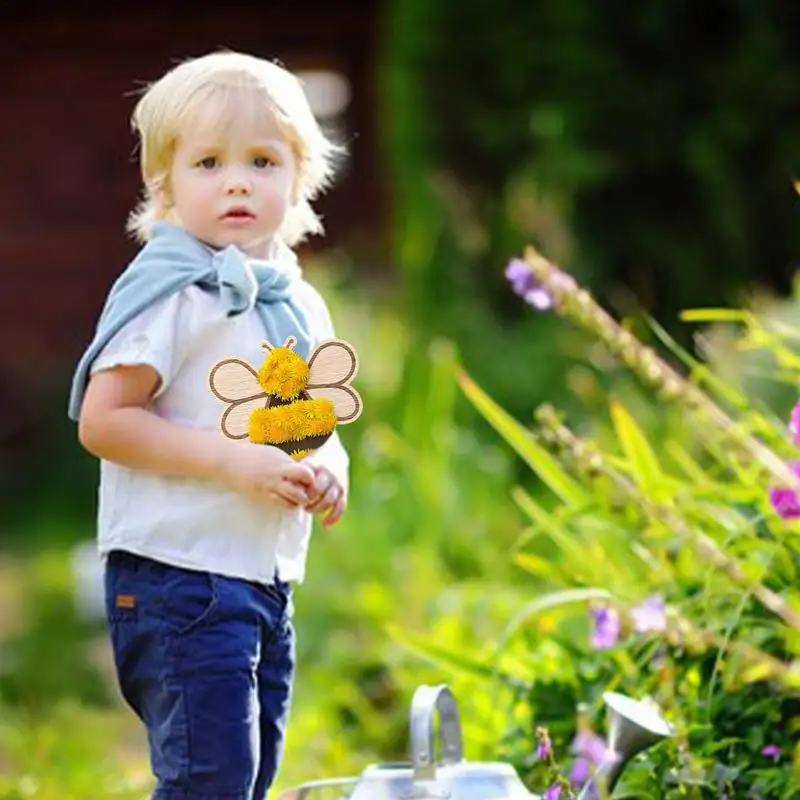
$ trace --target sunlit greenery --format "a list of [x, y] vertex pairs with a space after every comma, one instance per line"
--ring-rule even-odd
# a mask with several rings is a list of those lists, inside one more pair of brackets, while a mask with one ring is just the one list
[[[370, 762], [407, 758], [410, 696], [420, 683], [449, 683], [459, 701], [468, 759], [510, 760], [533, 790], [542, 791], [556, 776], [536, 757], [536, 728], [547, 725], [564, 775], [575, 765], [570, 749], [579, 720], [602, 733], [600, 694], [610, 688], [656, 699], [679, 734], [630, 766], [622, 783], [635, 798], [792, 798], [798, 795], [799, 682], [799, 524], [773, 515], [767, 493], [795, 452], [786, 425], [800, 375], [799, 291], [783, 302], [745, 292], [754, 278], [785, 289], [799, 239], [791, 183], [798, 156], [797, 65], [790, 4], [639, 5], [614, 18], [606, 4], [546, 0], [465, 4], [459, 0], [394, 0], [386, 4], [375, 90], [386, 174], [394, 203], [389, 280], [377, 288], [366, 268], [328, 253], [305, 266], [330, 302], [339, 333], [359, 351], [364, 416], [340, 431], [352, 457], [352, 502], [341, 524], [314, 534], [306, 583], [296, 593], [299, 669], [280, 788], [310, 779], [359, 773]], [[73, 547], [92, 540], [97, 465], [76, 444], [74, 426], [65, 419], [66, 378], [61, 380], [30, 450], [3, 461], [4, 548], [0, 559], [0, 799], [144, 799], [151, 785], [143, 731], [117, 696], [103, 622], [79, 613]], [[502, 267], [528, 243], [565, 266], [626, 320], [622, 328], [589, 313], [536, 313], [509, 289]], [[668, 630], [636, 633], [629, 626], [631, 610], [654, 594], [667, 602]], [[592, 610], [605, 604], [621, 615], [622, 634], [608, 650], [592, 646]], [[682, 319], [676, 310], [700, 302], [745, 306], [746, 312], [698, 312]], [[719, 22], [716, 50], [698, 33]], [[656, 349], [674, 371], [640, 349], [639, 340]]]
[[[455, 349], [444, 341], [431, 342], [414, 375], [402, 370], [406, 335], [392, 307], [369, 295], [332, 293], [343, 336], [363, 344], [365, 419], [343, 433], [353, 457], [353, 501], [344, 522], [315, 536], [307, 581], [296, 594], [300, 668], [281, 786], [323, 776], [357, 774], [371, 761], [406, 758], [408, 703], [419, 682], [449, 682], [460, 702], [469, 759], [510, 759], [534, 788], [548, 779], [535, 757], [535, 726], [546, 724], [567, 771], [578, 702], [586, 702], [599, 729], [599, 693], [608, 687], [657, 698], [678, 725], [685, 749], [670, 745], [655, 749], [653, 760], [630, 768], [627, 779], [641, 796], [661, 797], [654, 783], [680, 768], [694, 772], [696, 797], [715, 797], [723, 770], [742, 770], [748, 784], [761, 779], [761, 797], [791, 797], [787, 772], [758, 754], [765, 744], [781, 745], [783, 766], [790, 764], [798, 720], [792, 680], [769, 670], [769, 657], [789, 665], [797, 649], [796, 633], [759, 608], [752, 592], [736, 586], [694, 549], [697, 537], [706, 533], [754, 579], [787, 596], [794, 609], [798, 542], [795, 530], [767, 514], [764, 474], [699, 432], [679, 409], [648, 407], [648, 395], [616, 368], [615, 398], [607, 409], [573, 422], [628, 489], [615, 488], [583, 463], [574, 447], [554, 447], [554, 437], [533, 438], [461, 370]], [[141, 730], [117, 700], [101, 626], [73, 613], [69, 535], [65, 545], [32, 552], [21, 544], [3, 569], [3, 607], [9, 611], [0, 688], [5, 709], [0, 734], [2, 797], [85, 798], [88, 786], [103, 786], [103, 798], [142, 797], [150, 782]], [[610, 651], [593, 651], [588, 607], [610, 596], [623, 611], [655, 590], [666, 597], [675, 616], [691, 625], [659, 647], [660, 637], [628, 637]], [[750, 340], [773, 347], [775, 374], [793, 375], [792, 339], [778, 338], [773, 328], [753, 327]], [[782, 423], [747, 406], [739, 411], [784, 455], [792, 452]], [[748, 383], [751, 360], [728, 356], [727, 327], [712, 336], [730, 381]], [[641, 500], [662, 505], [692, 529], [679, 534]], [[503, 436], [493, 437], [488, 425], [479, 439], [456, 416], [483, 428], [467, 397]], [[515, 474], [515, 449], [538, 477]], [[765, 660], [743, 658], [739, 643], [757, 648]], [[557, 430], [558, 421], [539, 414], [540, 430]], [[561, 322], [554, 342], [569, 340], [568, 326]], [[598, 409], [599, 384], [585, 396]], [[646, 429], [658, 431], [658, 444], [648, 444]], [[408, 400], [387, 414], [398, 394]], [[715, 634], [710, 643], [692, 630]]]

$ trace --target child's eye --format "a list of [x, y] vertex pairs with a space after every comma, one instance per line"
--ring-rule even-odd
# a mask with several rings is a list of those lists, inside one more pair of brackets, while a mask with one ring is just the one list
[[205, 169], [212, 169], [217, 166], [219, 162], [217, 158], [213, 156], [208, 156], [198, 161], [197, 165]]
[[253, 162], [254, 166], [261, 169], [274, 165], [274, 160], [267, 156], [261, 155], [254, 157]]

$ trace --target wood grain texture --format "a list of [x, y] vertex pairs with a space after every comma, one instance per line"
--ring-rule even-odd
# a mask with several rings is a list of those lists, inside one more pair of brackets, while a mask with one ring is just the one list
[[243, 439], [248, 437], [249, 417], [253, 410], [268, 406], [268, 397], [261, 387], [255, 369], [248, 363], [242, 359], [231, 357], [217, 362], [209, 372], [208, 382], [210, 390], [215, 397], [227, 405], [221, 416], [219, 425], [223, 434], [232, 439]]
[[227, 403], [240, 401], [265, 394], [259, 382], [256, 370], [247, 362], [242, 359], [231, 357], [219, 361], [211, 369], [209, 375], [209, 387], [212, 393], [221, 401]]
[[358, 372], [359, 363], [356, 351], [350, 343], [339, 339], [330, 339], [319, 344], [309, 358], [309, 373], [308, 392], [312, 397], [329, 399], [333, 404], [335, 413], [340, 424], [348, 424], [354, 422], [361, 414], [363, 405], [360, 395], [350, 384]]

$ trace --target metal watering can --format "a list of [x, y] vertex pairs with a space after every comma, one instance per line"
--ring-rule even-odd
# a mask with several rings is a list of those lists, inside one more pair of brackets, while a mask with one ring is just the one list
[[[416, 690], [412, 700], [410, 715], [411, 763], [380, 763], [367, 767], [361, 776], [311, 781], [283, 792], [277, 800], [542, 800], [529, 792], [512, 766], [501, 762], [470, 762], [463, 759], [460, 718], [455, 698], [446, 684], [434, 687], [423, 685]], [[608, 717], [607, 757], [578, 796], [587, 798], [593, 783], [604, 786], [610, 795], [625, 766], [635, 755], [673, 734], [671, 726], [653, 707], [617, 693], [609, 692], [603, 695]], [[435, 759], [435, 718], [438, 714], [440, 759]]]

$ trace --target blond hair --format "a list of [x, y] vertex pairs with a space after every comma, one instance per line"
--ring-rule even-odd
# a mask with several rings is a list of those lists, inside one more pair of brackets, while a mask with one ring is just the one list
[[169, 194], [169, 178], [174, 152], [182, 132], [190, 128], [203, 114], [214, 113], [216, 126], [224, 126], [243, 112], [251, 115], [256, 122], [267, 114], [274, 117], [292, 147], [298, 169], [293, 200], [278, 234], [289, 246], [302, 241], [307, 235], [322, 232], [321, 220], [311, 206], [311, 201], [329, 185], [333, 175], [335, 159], [344, 150], [325, 136], [313, 114], [299, 80], [288, 71], [272, 62], [242, 53], [222, 51], [184, 61], [149, 86], [135, 107], [131, 120], [133, 129], [139, 137], [141, 174], [144, 186], [144, 197], [129, 218], [127, 228], [141, 242], [146, 242], [154, 222], [171, 218], [172, 213], [166, 199]]

